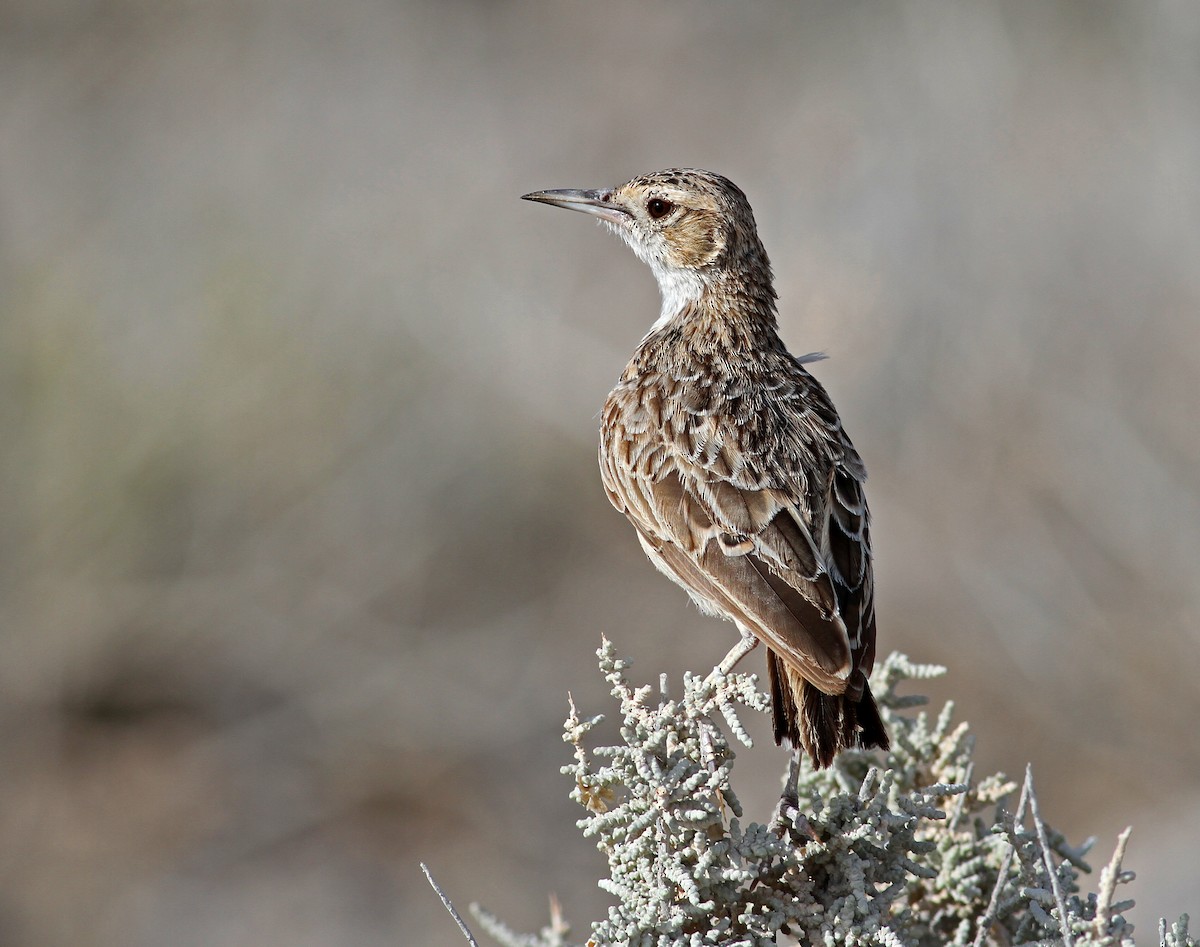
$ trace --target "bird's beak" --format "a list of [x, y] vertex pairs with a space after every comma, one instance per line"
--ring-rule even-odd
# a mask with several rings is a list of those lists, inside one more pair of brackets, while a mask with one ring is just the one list
[[617, 204], [607, 199], [611, 192], [599, 190], [557, 189], [533, 192], [523, 195], [522, 199], [549, 204], [584, 213], [618, 225], [627, 224], [630, 220], [630, 214]]

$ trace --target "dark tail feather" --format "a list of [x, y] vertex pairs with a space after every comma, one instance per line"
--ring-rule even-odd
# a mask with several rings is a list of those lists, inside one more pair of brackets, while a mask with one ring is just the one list
[[804, 725], [801, 734], [804, 746], [815, 768], [820, 769], [830, 765], [841, 746], [839, 720], [841, 716], [840, 711], [844, 699], [840, 696], [826, 695], [806, 680], [802, 688], [802, 713]]
[[860, 746], [857, 720], [857, 714], [858, 702], [843, 695], [841, 702], [841, 717], [838, 740], [840, 747]]
[[767, 654], [768, 674], [772, 705], [772, 718], [776, 745], [782, 745], [785, 741], [794, 747], [799, 747], [801, 743], [798, 721], [798, 709], [785, 668], [775, 652], [768, 650]]
[[[777, 744], [789, 743], [794, 748], [803, 748], [817, 769], [828, 767], [841, 749], [852, 747], [889, 749], [890, 741], [869, 687], [864, 685], [861, 697], [856, 702], [843, 695], [827, 695], [805, 680], [792, 678], [775, 652], [768, 651], [767, 661], [775, 740]], [[799, 684], [799, 701], [795, 691]]]
[[887, 751], [890, 747], [890, 741], [875, 701], [868, 685], [856, 707], [857, 722], [860, 729], [857, 740], [857, 745], [865, 749], [876, 748]]

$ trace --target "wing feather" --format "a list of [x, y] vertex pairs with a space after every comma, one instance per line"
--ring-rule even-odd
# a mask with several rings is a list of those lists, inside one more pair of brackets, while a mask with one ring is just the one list
[[798, 669], [824, 692], [843, 693], [850, 672], [848, 647], [843, 643], [844, 655], [830, 654], [825, 642], [809, 631], [813, 605], [791, 590], [786, 601], [779, 596], [748, 556], [727, 557], [716, 544], [710, 544], [699, 558], [690, 557], [677, 545], [656, 540], [639, 530], [643, 545], [657, 566], [689, 590], [702, 606], [714, 605], [728, 617], [734, 617], [787, 662]]
[[655, 563], [701, 600], [706, 598], [720, 613], [750, 629], [825, 693], [843, 694], [854, 669], [862, 668], [866, 641], [874, 636], [874, 614], [867, 509], [862, 489], [863, 466], [820, 385], [796, 365], [796, 374], [761, 387], [774, 393], [770, 398], [735, 397], [690, 377], [670, 391], [662, 374], [614, 391], [606, 408], [600, 460], [608, 498], [632, 520]]

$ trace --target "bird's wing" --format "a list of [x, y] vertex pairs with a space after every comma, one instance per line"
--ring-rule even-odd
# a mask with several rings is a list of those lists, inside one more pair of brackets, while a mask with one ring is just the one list
[[694, 397], [672, 398], [650, 385], [615, 393], [605, 416], [606, 437], [601, 444], [602, 475], [611, 501], [631, 519], [654, 562], [691, 592], [697, 601], [745, 626], [825, 693], [858, 692], [873, 659], [874, 618], [867, 511], [862, 492], [863, 468], [820, 384], [799, 368], [759, 398], [743, 397], [717, 406]]

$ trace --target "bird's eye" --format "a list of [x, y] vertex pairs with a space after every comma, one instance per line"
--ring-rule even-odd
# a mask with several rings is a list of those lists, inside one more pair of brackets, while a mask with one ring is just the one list
[[651, 198], [647, 204], [647, 210], [650, 216], [655, 219], [660, 219], [665, 216], [673, 209], [674, 205], [669, 201], [659, 198]]

